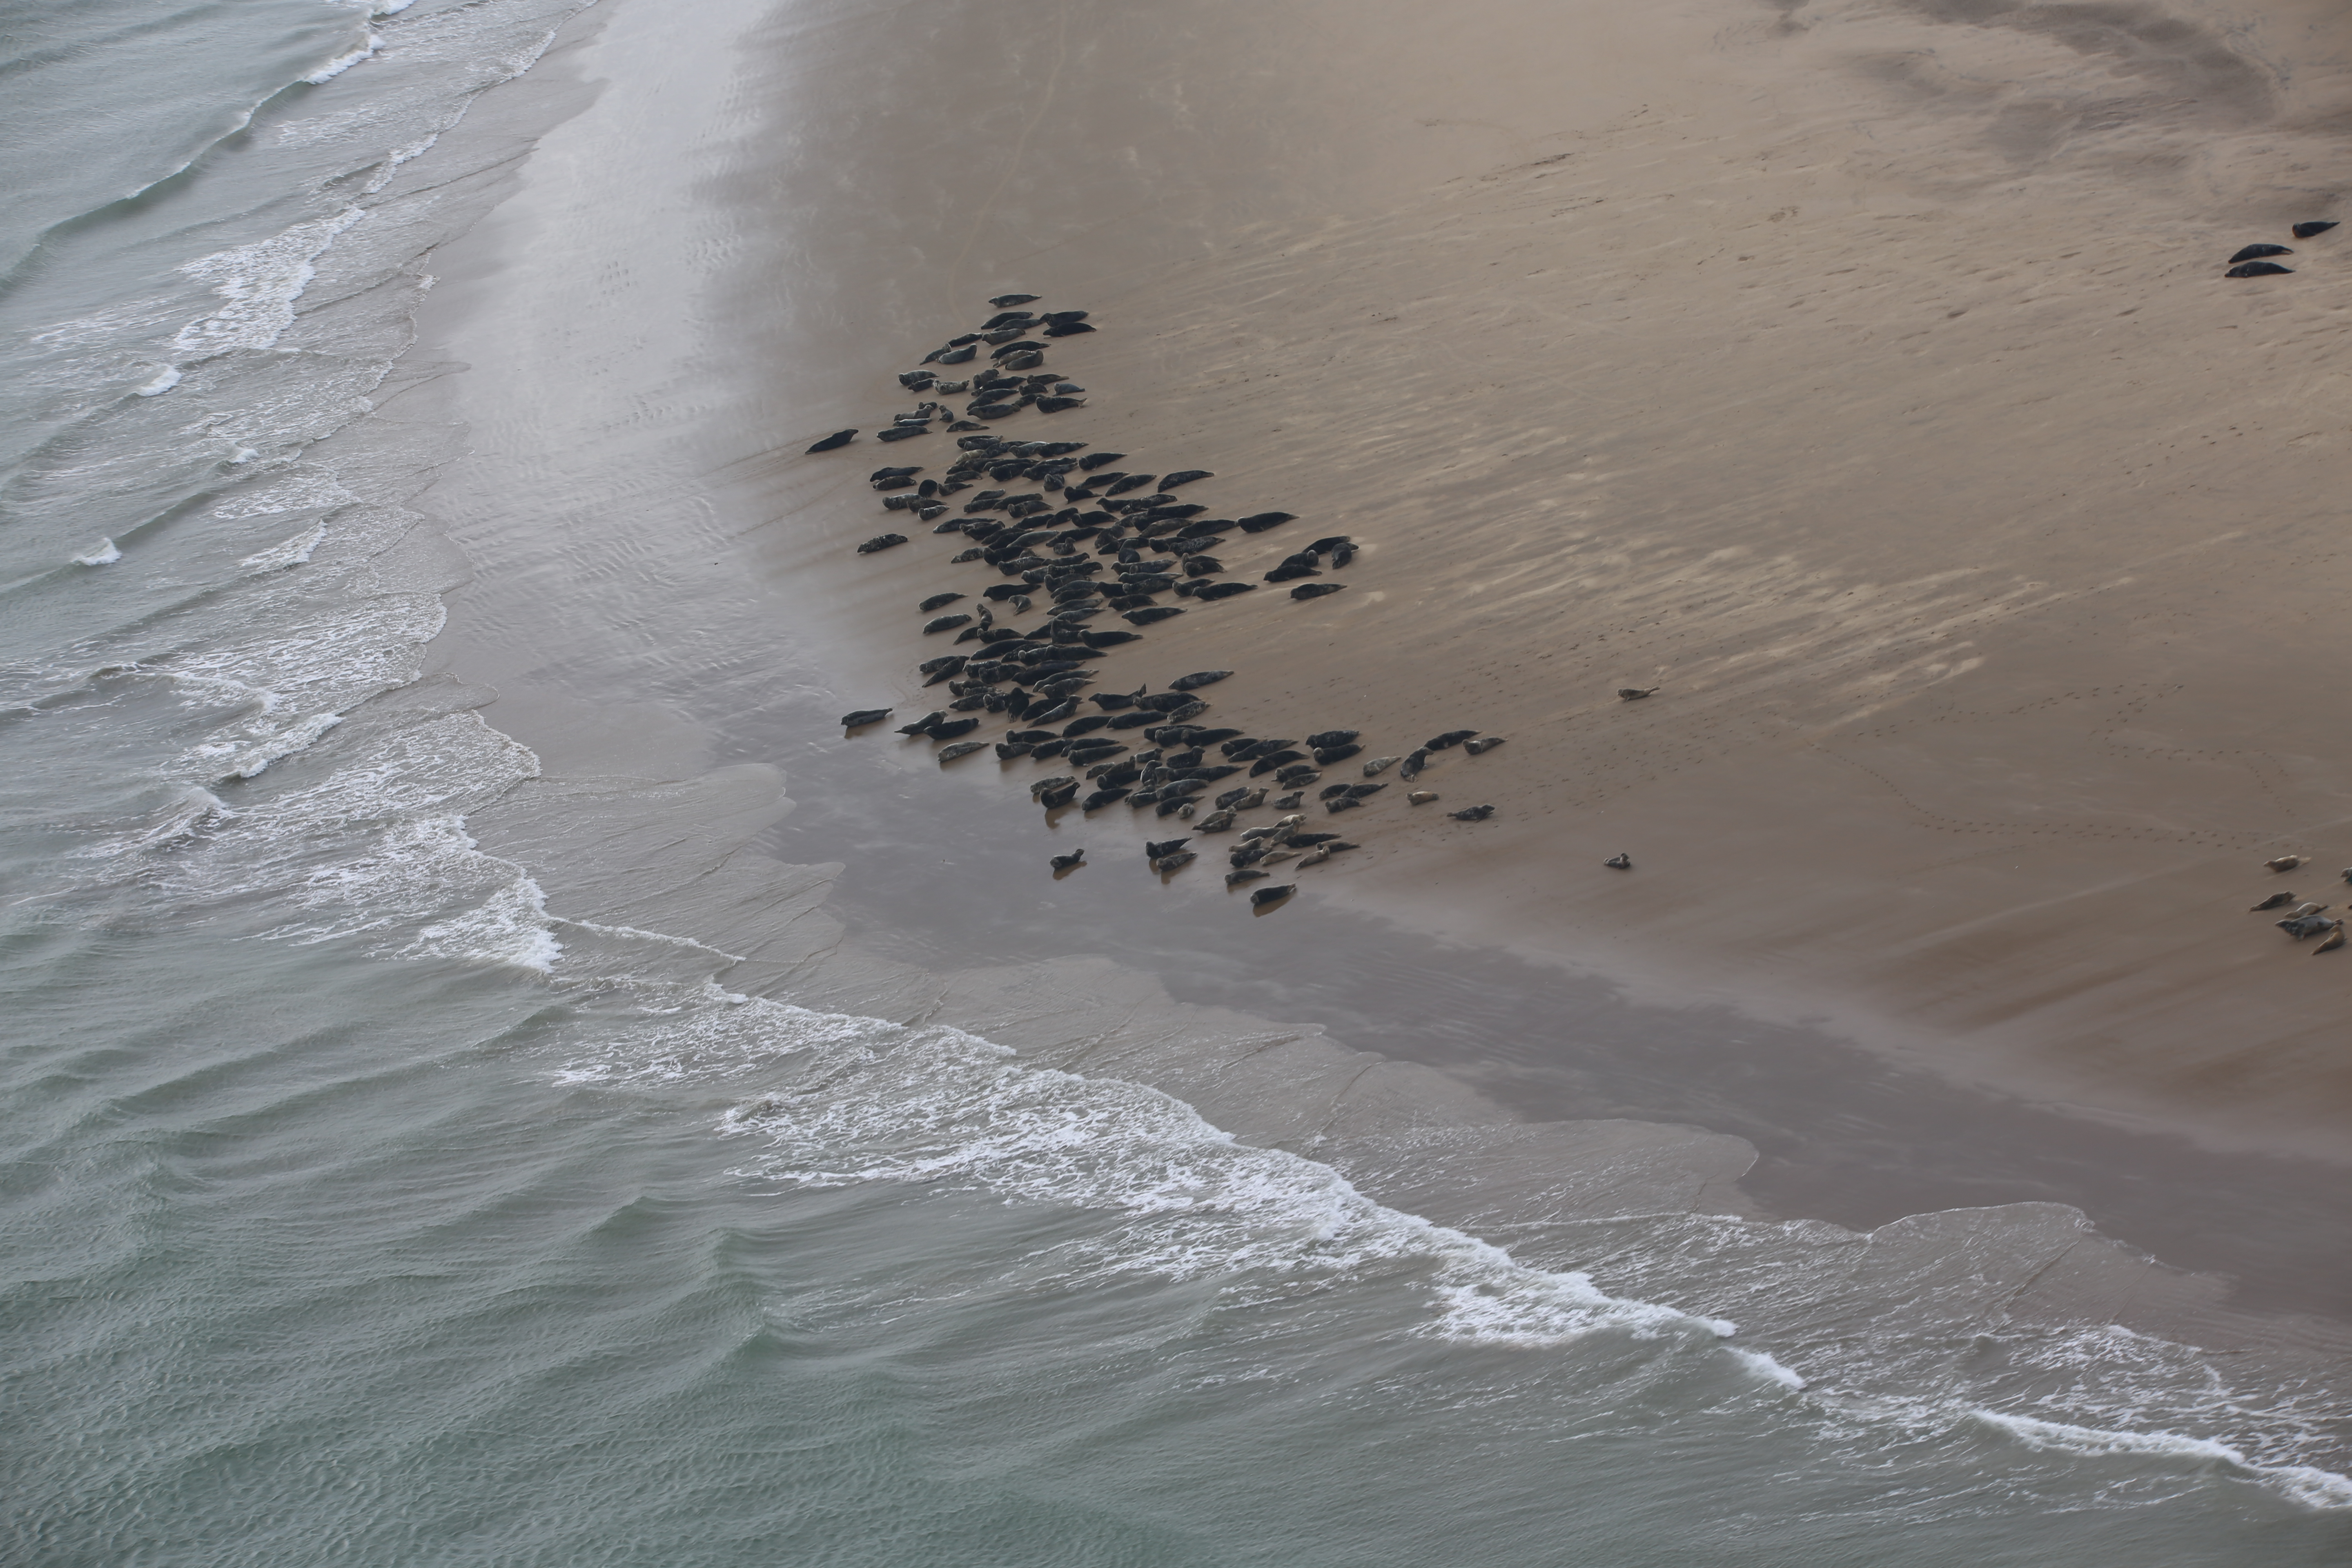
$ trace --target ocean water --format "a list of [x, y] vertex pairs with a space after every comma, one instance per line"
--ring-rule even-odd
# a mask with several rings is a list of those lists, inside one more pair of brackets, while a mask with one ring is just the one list
[[720, 931], [585, 918], [528, 856], [484, 848], [486, 819], [532, 811], [551, 840], [579, 805], [478, 711], [489, 694], [427, 655], [467, 563], [434, 526], [432, 485], [458, 436], [401, 414], [404, 390], [458, 371], [404, 359], [437, 247], [496, 209], [529, 142], [493, 106], [584, 7], [563, 0], [154, 6], [121, 1], [17, 19], [1, 316], [5, 697], [4, 1184], [5, 1561], [26, 1563], [2341, 1563], [2352, 1550], [2352, 1420], [2337, 1363], [2291, 1333], [2210, 1349], [2066, 1309], [2129, 1261], [2056, 1205], [1929, 1214], [1874, 1233], [1636, 1203], [1620, 1211], [1435, 1202], [1494, 1148], [1473, 1139], [1244, 1142], [1165, 1089], [870, 1005], [747, 976]]

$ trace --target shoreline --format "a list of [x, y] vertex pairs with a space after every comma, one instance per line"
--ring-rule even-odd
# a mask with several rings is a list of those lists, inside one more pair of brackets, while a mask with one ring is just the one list
[[[550, 773], [631, 773], [652, 778], [691, 779], [714, 768], [737, 770], [739, 806], [761, 788], [746, 772], [782, 760], [801, 804], [792, 817], [762, 835], [756, 819], [791, 807], [745, 807], [733, 820], [712, 821], [702, 837], [779, 850], [779, 859], [853, 861], [848, 886], [872, 846], [858, 847], [885, 825], [892, 836], [926, 818], [887, 806], [891, 797], [922, 814], [954, 801], [958, 810], [1010, 820], [1021, 795], [991, 781], [942, 777], [935, 785], [913, 759], [870, 750], [844, 757], [836, 769], [821, 766], [803, 727], [808, 709], [755, 694], [772, 682], [755, 651], [722, 647], [736, 630], [785, 612], [799, 628], [801, 651], [790, 657], [785, 681], [793, 695], [835, 710], [880, 700], [864, 689], [837, 698], [809, 694], [811, 681], [840, 677], [897, 643], [888, 668], [903, 681], [908, 637], [877, 629], [869, 607], [887, 597], [896, 619], [908, 612], [898, 601], [908, 596], [897, 573], [859, 584], [835, 558], [884, 517], [866, 496], [860, 504], [814, 500], [789, 460], [775, 466], [745, 441], [756, 426], [804, 422], [814, 434], [827, 426], [825, 403], [857, 404], [865, 410], [888, 406], [886, 365], [902, 365], [919, 353], [920, 332], [903, 333], [887, 300], [876, 308], [871, 331], [857, 334], [863, 346], [846, 359], [837, 353], [786, 353], [767, 337], [749, 332], [734, 346], [733, 359], [722, 363], [705, 355], [684, 369], [613, 355], [599, 377], [606, 380], [649, 367], [661, 370], [619, 401], [680, 395], [680, 405], [641, 424], [570, 426], [563, 441], [521, 456], [575, 410], [518, 416], [508, 427], [485, 426], [490, 455], [473, 466], [482, 477], [445, 486], [426, 503], [436, 508], [460, 496], [460, 528], [452, 530], [478, 564], [475, 588], [451, 597], [451, 626], [436, 647], [436, 661], [471, 679], [492, 681], [503, 694], [485, 716], [541, 752]], [[557, 385], [512, 350], [538, 340], [561, 341], [555, 313], [577, 302], [577, 288], [550, 287], [544, 321], [509, 321], [484, 341], [501, 382], [476, 372], [475, 407], [520, 406]], [[1086, 342], [1094, 355], [1109, 346], [1109, 373], [1084, 375], [1104, 418], [1133, 424], [1145, 416], [1146, 375], [1171, 356], [1164, 334], [1106, 332]], [[1185, 405], [1204, 377], [1174, 381], [1148, 416], [1181, 428], [1153, 436], [1152, 450], [1207, 458], [1237, 475], [1275, 461], [1262, 454], [1228, 463], [1211, 437], [1219, 435], [1213, 411]], [[1165, 907], [1138, 916], [1099, 906], [1079, 909], [1068, 918], [1104, 931], [1103, 921], [1118, 921], [1121, 945], [1132, 956], [1173, 943], [1180, 953], [1192, 952]], [[835, 907], [851, 915], [874, 910], [876, 922], [913, 936], [937, 900], [920, 880], [909, 879], [877, 903], [866, 895], [842, 896]], [[981, 878], [948, 907], [982, 910], [1005, 899], [1026, 900], [1055, 886], [1014, 879], [1036, 853], [1009, 860], [972, 859]], [[618, 458], [575, 478], [562, 471], [577, 443], [620, 440], [629, 459], [647, 465], [610, 495], [596, 494], [595, 479], [620, 471]], [[553, 622], [528, 607], [542, 588], [573, 598], [585, 584], [604, 606], [591, 653], [589, 632]], [[547, 257], [551, 237], [485, 236], [482, 252], [498, 251], [509, 273], [544, 266], [552, 286], [565, 270], [562, 262], [520, 263], [522, 256]], [[752, 286], [770, 296], [757, 308], [741, 297], [715, 312], [709, 302], [671, 303], [682, 312], [703, 311], [702, 320], [773, 320], [777, 289], [799, 285], [769, 278]], [[961, 953], [943, 947], [926, 963], [947, 973], [988, 962], [989, 951], [964, 937]], [[612, 173], [535, 159], [526, 180], [614, 178]], [[698, 564], [730, 540], [749, 542], [761, 570], [747, 581], [722, 556]], [[905, 847], [917, 858], [973, 858], [951, 832]], [[824, 834], [852, 853], [814, 857], [780, 853], [795, 834]], [[703, 183], [702, 195], [735, 194], [757, 181], [747, 155], [744, 163]], [[1299, 963], [1327, 963], [1334, 941], [1284, 928], [1284, 942], [1297, 943]], [[755, 527], [760, 515], [786, 515], [820, 524], [797, 539]], [[1457, 1059], [1452, 1076], [1475, 1084], [1484, 1070], [1490, 1081], [1527, 1085], [1542, 1075], [1481, 1068], [1465, 1072]], [[828, 774], [876, 799], [835, 805], [822, 793]], [[502, 277], [498, 298], [506, 306], [529, 298], [530, 279]], [[1530, 746], [1515, 731], [1511, 748], [1490, 760], [1526, 769]], [[523, 473], [554, 491], [517, 503], [512, 479]], [[2133, 1144], [2146, 1149], [2149, 1169], [2178, 1163], [2163, 1140]], [[560, 541], [499, 514], [510, 510], [574, 535]], [[1367, 554], [1396, 552], [1406, 542], [1365, 528]], [[807, 232], [798, 232], [783, 247], [805, 267], [812, 262]], [[794, 873], [795, 899], [822, 898], [808, 891], [824, 879], [815, 872]], [[479, 287], [453, 271], [444, 301]], [[690, 234], [660, 238], [665, 248], [709, 242], [709, 236]], [[2307, 1280], [2294, 1291], [2297, 1300], [2325, 1296], [2325, 1285]], [[1964, 1184], [1930, 1176], [1928, 1184], [1948, 1184], [1948, 1196], [1965, 1198]], [[645, 517], [676, 534], [656, 545]], [[726, 225], [749, 222], [757, 235], [756, 212], [719, 218]], [[463, 317], [466, 309], [436, 301], [444, 321]], [[2263, 1177], [2240, 1176], [2254, 1204]], [[1055, 297], [1052, 303], [1096, 307], [1096, 300]], [[824, 324], [835, 319], [823, 310], [802, 318]], [[1285, 505], [1283, 496], [1265, 490], [1262, 505]], [[783, 372], [782, 384], [745, 379]], [[618, 519], [615, 508], [641, 510], [644, 516]], [[629, 574], [648, 573], [647, 584], [632, 585]], [[837, 276], [819, 267], [814, 275], [828, 284]], [[1109, 832], [1121, 840], [1139, 830], [1122, 826]], [[1298, 1003], [1311, 1014], [1330, 1001]], [[624, 287], [603, 298], [633, 299]], [[1824, 1126], [1835, 1122], [1834, 1107], [1822, 1112]], [[1055, 266], [1075, 268], [1080, 261], [1063, 258]], [[2214, 1227], [2219, 1236], [2233, 1229], [2231, 1222]], [[505, 212], [499, 224], [523, 221]], [[1309, 908], [1289, 917], [1318, 917]]]

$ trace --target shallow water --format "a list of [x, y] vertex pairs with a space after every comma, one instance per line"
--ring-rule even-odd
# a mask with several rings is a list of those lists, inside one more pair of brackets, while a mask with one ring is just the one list
[[[2338, 1560], [2352, 1540], [2340, 1371], [2289, 1332], [2217, 1357], [2070, 1309], [2105, 1299], [2114, 1252], [2051, 1205], [1931, 1215], [1871, 1235], [1651, 1199], [1684, 1178], [1666, 1131], [1569, 1155], [1501, 1117], [1399, 1115], [1239, 1141], [1152, 1081], [1198, 1081], [1223, 1127], [1246, 1120], [1213, 1081], [1250, 1043], [1204, 1013], [1160, 1056], [1008, 1047], [901, 1005], [924, 965], [1027, 964], [1071, 951], [1034, 938], [950, 950], [951, 903], [888, 928], [922, 876], [902, 853], [957, 782], [877, 790], [857, 763], [785, 767], [811, 806], [762, 841], [788, 859], [842, 859], [847, 958], [817, 939], [747, 964], [718, 898], [589, 907], [600, 856], [638, 884], [696, 855], [705, 819], [632, 784], [608, 791], [663, 848], [584, 830], [592, 807], [491, 722], [464, 643], [429, 650], [468, 564], [425, 520], [460, 437], [403, 395], [442, 368], [402, 362], [433, 252], [508, 196], [530, 135], [550, 155], [520, 205], [556, 204], [660, 60], [709, 63], [726, 48], [662, 50], [663, 17], [621, 4], [514, 87], [576, 6], [495, 0], [375, 16], [320, 4], [80, 16], [21, 79], [53, 126], [105, 145], [68, 176], [43, 154], [6, 300], [5, 936], [8, 1272], [0, 1316], [10, 1387], [8, 1557], [30, 1563], [971, 1563], [1865, 1562]], [[461, 495], [477, 605], [554, 586], [605, 647], [562, 677], [635, 711], [718, 685], [755, 613], [795, 679], [728, 732], [646, 743], [740, 768], [759, 727], [828, 703], [822, 637], [775, 622], [772, 601], [696, 593], [699, 641], [668, 632], [691, 575], [602, 574], [593, 529], [556, 549], [520, 493], [503, 542], [483, 523], [480, 463]], [[1347, 1028], [1325, 994], [1207, 943], [1177, 997]], [[1459, 1053], [1507, 1059], [1512, 1020], [1470, 1017]], [[1270, 1119], [1325, 1116], [1319, 1098], [1284, 1083], [1255, 1095]], [[1152, 953], [1125, 935], [1091, 946], [1139, 976]], [[1622, 1062], [1612, 1113], [1646, 1112]], [[565, 496], [595, 500], [612, 474], [582, 469]]]

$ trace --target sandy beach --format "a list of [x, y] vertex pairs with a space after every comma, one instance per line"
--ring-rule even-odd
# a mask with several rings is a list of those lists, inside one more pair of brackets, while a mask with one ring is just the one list
[[[1937, 1206], [2058, 1200], [2173, 1263], [2266, 1279], [2277, 1303], [2339, 1303], [2341, 1214], [2300, 1157], [2344, 1158], [2339, 954], [2313, 957], [2245, 907], [2282, 886], [2264, 858], [2317, 856], [2286, 883], [2319, 901], [2351, 847], [2317, 640], [2336, 573], [2327, 499], [2346, 431], [2334, 405], [2339, 246], [2297, 244], [2291, 278], [2222, 281], [2221, 258], [2333, 208], [2335, 48], [2318, 14], [2138, 13], [2069, 29], [2038, 9], [1945, 20], [1929, 8], [1681, 6], [1639, 18], [1494, 5], [1471, 26], [1407, 8], [1186, 6], [1145, 16], [1077, 5], [1034, 14], [802, 7], [667, 46], [676, 68], [625, 87], [639, 117], [723, 92], [691, 145], [542, 142], [512, 203], [466, 243], [496, 271], [449, 267], [422, 327], [470, 363], [454, 407], [477, 451], [430, 500], [476, 566], [438, 656], [500, 695], [484, 712], [562, 776], [681, 780], [668, 807], [741, 888], [684, 880], [665, 896], [716, 946], [774, 961], [730, 983], [807, 993], [831, 942], [934, 977], [1108, 957], [1171, 1005], [1215, 1005], [1441, 1070], [1402, 1098], [1476, 1091], [1475, 1120], [1628, 1119], [1729, 1132], [1765, 1151], [1743, 1194], [1702, 1180], [1707, 1201], [1873, 1226]], [[947, 464], [948, 437], [803, 458], [811, 439], [908, 405], [890, 379], [1013, 289], [1092, 312], [1102, 331], [1054, 348], [1089, 405], [999, 427], [1215, 471], [1187, 493], [1222, 510], [1300, 513], [1234, 566], [1248, 576], [1320, 533], [1360, 541], [1346, 593], [1304, 605], [1266, 591], [1158, 627], [1102, 687], [1223, 667], [1213, 721], [1260, 733], [1360, 727], [1370, 755], [1464, 725], [1509, 737], [1486, 757], [1443, 753], [1418, 812], [1393, 789], [1346, 823], [1362, 849], [1316, 871], [1278, 920], [1252, 921], [1204, 864], [1164, 889], [1140, 865], [1150, 816], [1039, 821], [1024, 787], [1036, 770], [830, 727], [849, 708], [921, 710], [918, 597], [965, 583], [948, 540], [862, 558], [851, 547], [893, 523], [863, 479], [880, 462]], [[1044, 859], [1082, 841], [1098, 868], [1055, 884]], [[634, 918], [643, 887], [606, 882], [600, 918]], [[1665, 1029], [1673, 1053], [1611, 1047]], [[560, 358], [592, 321], [614, 341]]]
[[[968, 321], [916, 309], [929, 289], [1026, 288], [1096, 310], [1109, 331], [1067, 348], [1116, 446], [1218, 470], [1192, 499], [1300, 510], [1298, 531], [1364, 541], [1352, 593], [1304, 611], [1270, 594], [1166, 627], [1152, 652], [1179, 668], [1243, 668], [1214, 721], [1288, 734], [1287, 722], [1360, 724], [1383, 752], [1461, 724], [1509, 735], [1509, 752], [1430, 781], [1501, 809], [1475, 830], [1412, 815], [1325, 880], [1325, 896], [1412, 926], [1612, 972], [1661, 1000], [1704, 994], [1808, 1016], [1945, 1072], [2046, 1100], [2189, 1129], [2216, 1145], [2345, 1155], [2339, 968], [2242, 914], [2281, 885], [2262, 862], [2297, 852], [2317, 901], [2351, 852], [2327, 659], [2309, 639], [2341, 585], [2331, 540], [2345, 431], [2336, 414], [2338, 251], [2311, 241], [2291, 280], [2222, 281], [2222, 258], [2331, 211], [2329, 117], [2340, 90], [2302, 16], [2105, 21], [2077, 35], [2019, 8], [1970, 26], [1862, 7], [1764, 20], [1685, 8], [1608, 32], [1608, 55], [1541, 44], [1591, 34], [1510, 14], [1454, 35], [1530, 39], [1512, 68], [1418, 38], [1402, 78], [1349, 61], [1331, 140], [1356, 148], [1426, 133], [1361, 191], [1335, 171], [1320, 202], [1288, 220], [1188, 235], [1202, 257], [1139, 267], [1131, 229], [1178, 221], [1179, 196], [1097, 230], [1097, 199], [1059, 154], [1025, 153], [1001, 194], [940, 179], [970, 204], [969, 237], [779, 362], [836, 363], [896, 332], [912, 348]], [[827, 559], [869, 523], [837, 461], [780, 472], [772, 512], [844, 514], [822, 543], [776, 529], [780, 568], [829, 574], [862, 627], [904, 613], [907, 570]], [[1050, 81], [1028, 83], [1038, 148], [1083, 141], [1088, 104]], [[2299, 47], [2294, 91], [2265, 79], [2225, 24]], [[817, 398], [810, 431], [877, 405]], [[1621, 684], [1660, 689], [1638, 708], [1613, 699]], [[864, 187], [888, 212], [937, 209]], [[1622, 848], [1639, 874], [1598, 873]]]

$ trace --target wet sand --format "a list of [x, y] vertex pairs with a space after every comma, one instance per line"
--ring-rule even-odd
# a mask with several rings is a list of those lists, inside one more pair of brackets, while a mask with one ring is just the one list
[[[479, 453], [427, 500], [476, 563], [440, 648], [448, 668], [501, 692], [484, 716], [540, 751], [551, 773], [688, 780], [626, 878], [549, 871], [551, 891], [634, 920], [661, 902], [730, 952], [772, 944], [759, 989], [856, 992], [889, 968], [911, 1001], [1024, 1047], [1103, 1025], [1076, 1004], [1007, 1010], [934, 977], [1053, 970], [1087, 953], [1096, 1015], [1315, 1032], [1446, 1071], [1379, 1074], [1438, 1121], [1618, 1118], [1738, 1134], [1768, 1152], [1741, 1194], [1739, 1152], [1686, 1153], [1684, 1202], [1880, 1224], [1906, 1211], [2040, 1197], [2086, 1206], [2109, 1232], [2181, 1264], [2259, 1277], [2271, 1305], [2340, 1306], [2341, 1210], [2286, 1152], [2339, 1156], [2343, 1083], [2327, 1040], [2344, 979], [2242, 912], [2260, 859], [2341, 817], [2313, 619], [2327, 589], [2329, 254], [2272, 283], [2221, 284], [2217, 257], [2326, 206], [2302, 132], [2192, 33], [2102, 49], [2021, 29], [1696, 5], [1643, 19], [1497, 5], [1482, 28], [1400, 7], [1159, 7], [1148, 17], [1075, 4], [1045, 12], [788, 7], [735, 55], [717, 19], [659, 83], [622, 83], [642, 116], [729, 84], [723, 136], [617, 168], [551, 136], [522, 176], [537, 193], [455, 250], [424, 337], [474, 364], [446, 388]], [[1105, 331], [1055, 352], [1093, 398], [1050, 434], [1218, 471], [1200, 500], [1303, 513], [1263, 553], [1344, 531], [1365, 542], [1348, 593], [1303, 607], [1260, 594], [1152, 635], [1154, 669], [1229, 667], [1218, 722], [1361, 726], [1377, 751], [1459, 724], [1508, 733], [1505, 749], [1432, 772], [1447, 805], [1496, 801], [1494, 823], [1429, 825], [1395, 800], [1347, 819], [1364, 851], [1331, 866], [1280, 920], [1251, 922], [1208, 878], [1150, 886], [1124, 817], [1047, 830], [989, 758], [941, 775], [923, 746], [834, 738], [832, 713], [915, 699], [916, 598], [951, 583], [848, 548], [888, 522], [860, 480], [879, 461], [931, 461], [943, 438], [803, 460], [809, 438], [899, 407], [887, 376], [1014, 287], [1094, 311]], [[1081, 837], [1101, 866], [1055, 885], [1043, 858]], [[1287, 1086], [1299, 1107], [1369, 1093], [1345, 1076]], [[487, 824], [485, 843], [529, 846], [528, 825]]]

